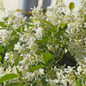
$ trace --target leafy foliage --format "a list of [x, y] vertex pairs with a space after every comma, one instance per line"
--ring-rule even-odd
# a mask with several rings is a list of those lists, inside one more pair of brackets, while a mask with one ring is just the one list
[[86, 19], [85, 10], [85, 6], [86, 2], [82, 0], [82, 7], [77, 11], [78, 16], [73, 10], [75, 7], [75, 5], [72, 1], [69, 5], [69, 8], [71, 12], [67, 13], [66, 8], [63, 2], [58, 0], [54, 0], [56, 1], [51, 6], [46, 9], [46, 12], [43, 12], [43, 9], [36, 8], [35, 7], [31, 13], [32, 16], [28, 19], [21, 16], [17, 16], [12, 12], [9, 13], [8, 16], [4, 17], [0, 22], [0, 85], [3, 86], [74, 86], [85, 86], [86, 84], [86, 58], [85, 60], [86, 54], [86, 31], [85, 29], [86, 25], [85, 21]]

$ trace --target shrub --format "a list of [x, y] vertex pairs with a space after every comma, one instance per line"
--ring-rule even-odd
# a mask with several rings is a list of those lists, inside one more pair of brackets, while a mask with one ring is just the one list
[[70, 12], [66, 11], [67, 8], [64, 3], [57, 0], [54, 4], [53, 4], [47, 8], [46, 12], [43, 12], [43, 9], [37, 8], [32, 9], [32, 16], [30, 17], [28, 22], [26, 21], [26, 17], [15, 15], [15, 13], [13, 12], [9, 12], [8, 16], [2, 18], [0, 22], [0, 85], [3, 86], [53, 86], [86, 86], [86, 36], [86, 10], [85, 8], [86, 4], [86, 0], [81, 1], [81, 6], [76, 13], [73, 11], [74, 7], [74, 3], [70, 3], [69, 8], [70, 8]]

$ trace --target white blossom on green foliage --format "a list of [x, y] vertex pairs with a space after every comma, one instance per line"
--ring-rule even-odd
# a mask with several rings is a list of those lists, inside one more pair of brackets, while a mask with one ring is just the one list
[[21, 16], [17, 15], [16, 14], [13, 10], [12, 12], [8, 11], [8, 16], [3, 17], [0, 21], [0, 86], [50, 86], [86, 86], [86, 36], [86, 0], [81, 0], [81, 5], [77, 11], [78, 12], [73, 11], [74, 7], [70, 6], [70, 12], [66, 11], [67, 8], [65, 4], [64, 4], [62, 0], [61, 1], [55, 0], [53, 4], [50, 6], [46, 8], [46, 11], [37, 7], [32, 9], [32, 16], [30, 16], [29, 21], [26, 21], [27, 18], [20, 15]]

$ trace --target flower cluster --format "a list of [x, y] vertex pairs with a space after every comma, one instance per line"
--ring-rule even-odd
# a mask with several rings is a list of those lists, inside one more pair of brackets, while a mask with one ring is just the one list
[[78, 12], [74, 13], [73, 8], [68, 14], [66, 9], [66, 7], [63, 1], [56, 0], [50, 5], [52, 6], [47, 7], [46, 11], [45, 13], [43, 9], [37, 8], [32, 9], [32, 15], [28, 20], [26, 17], [15, 15], [15, 13], [13, 12], [9, 12], [8, 16], [2, 18], [0, 22], [0, 86], [12, 86], [10, 85], [19, 86], [86, 86], [86, 36], [86, 0], [81, 0], [81, 7], [76, 11]]

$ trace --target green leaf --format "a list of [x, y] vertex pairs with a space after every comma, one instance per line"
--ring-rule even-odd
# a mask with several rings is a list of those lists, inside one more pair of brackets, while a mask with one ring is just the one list
[[78, 78], [76, 81], [76, 86], [81, 86], [80, 80]]
[[17, 83], [12, 83], [5, 85], [6, 86], [24, 86], [24, 85]]
[[3, 48], [1, 49], [0, 50], [0, 54], [3, 54], [5, 52]]
[[20, 27], [16, 29], [17, 32], [21, 32], [21, 28]]
[[0, 45], [0, 54], [3, 54], [5, 52], [3, 47]]
[[23, 58], [19, 57], [21, 58], [19, 58], [14, 61], [14, 65], [18, 65], [19, 62], [23, 60]]
[[46, 64], [50, 63], [53, 58], [51, 54], [49, 52], [45, 52], [43, 55], [43, 59], [45, 64]]
[[11, 34], [12, 36], [16, 36], [17, 34], [16, 30], [15, 32], [14, 30]]
[[76, 80], [76, 86], [85, 86], [86, 76], [82, 76]]
[[48, 27], [49, 27], [51, 32], [53, 32], [57, 30], [57, 29], [53, 24], [48, 21], [39, 19], [41, 22], [46, 23]]
[[74, 2], [71, 2], [69, 5], [69, 7], [70, 11], [75, 8], [75, 6]]
[[5, 22], [0, 22], [0, 26], [3, 27], [7, 27], [7, 25], [5, 25]]
[[56, 43], [60, 43], [61, 38], [59, 37], [61, 36], [65, 38], [66, 38], [64, 34], [65, 32], [66, 34], [66, 30], [67, 26], [66, 24], [63, 28], [61, 27], [59, 28], [57, 33], [55, 33], [56, 40], [55, 41]]
[[16, 68], [17, 72], [20, 77], [22, 76], [22, 73], [18, 70], [20, 69]]
[[0, 79], [0, 83], [5, 81], [13, 79], [19, 76], [15, 75], [17, 74], [12, 73], [11, 74], [7, 74], [1, 77]]
[[38, 56], [39, 55], [43, 52], [43, 48], [42, 50], [39, 50], [35, 52]]
[[2, 56], [0, 54], [0, 62], [2, 60]]
[[45, 66], [41, 64], [42, 65], [33, 66], [30, 68], [30, 72], [35, 72], [33, 71], [37, 70], [41, 68], [45, 68]]
[[48, 82], [43, 79], [40, 81], [42, 82], [42, 86], [50, 86]]
[[86, 21], [86, 15], [85, 13], [84, 17], [85, 23]]
[[7, 22], [8, 21], [8, 17], [6, 17], [3, 19]]
[[38, 43], [47, 44], [49, 40], [49, 37], [43, 37], [42, 40], [38, 40]]
[[31, 52], [30, 51], [29, 47], [28, 50], [27, 48], [25, 52], [27, 53]]

